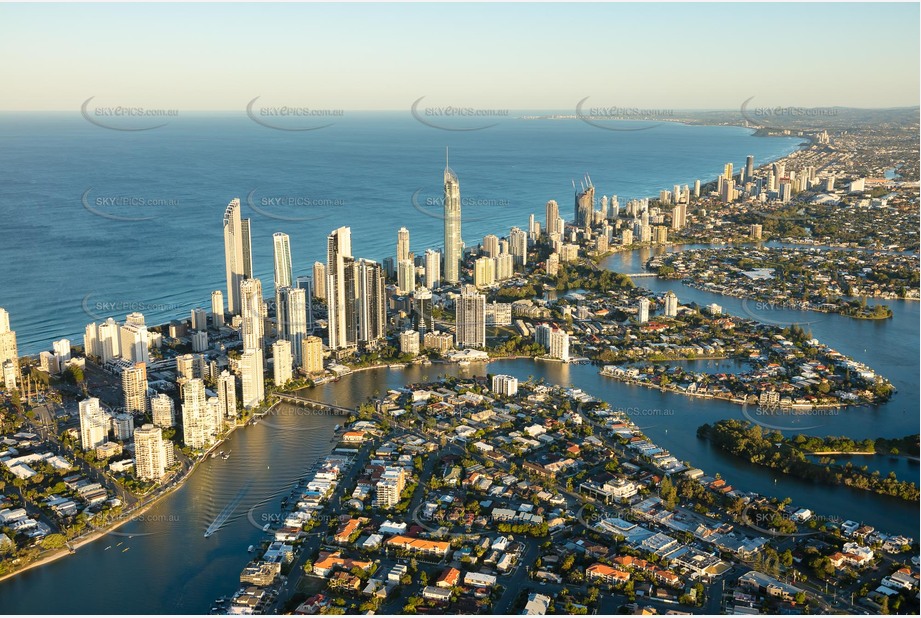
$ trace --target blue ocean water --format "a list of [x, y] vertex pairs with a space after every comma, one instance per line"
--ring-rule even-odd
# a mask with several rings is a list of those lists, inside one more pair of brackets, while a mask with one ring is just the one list
[[209, 307], [211, 290], [225, 288], [221, 218], [230, 199], [241, 197], [244, 216], [251, 216], [255, 273], [269, 294], [272, 277], [272, 233], [282, 230], [290, 235], [295, 274], [308, 275], [314, 260], [324, 260], [326, 235], [337, 226], [351, 225], [354, 255], [379, 260], [395, 252], [396, 230], [405, 225], [410, 231], [413, 252], [442, 246], [441, 193], [446, 146], [450, 148], [450, 164], [459, 177], [463, 202], [463, 239], [474, 245], [487, 233], [506, 234], [513, 224], [525, 228], [532, 211], [543, 224], [546, 200], [557, 199], [563, 217], [572, 218], [572, 183], [589, 174], [599, 195], [618, 194], [620, 201], [715, 177], [729, 160], [738, 168], [751, 153], [759, 164], [794, 151], [800, 138], [758, 138], [742, 127], [709, 127], [664, 123], [643, 131], [606, 131], [577, 120], [502, 119], [495, 127], [476, 131], [444, 131], [420, 124], [408, 113], [346, 113], [326, 129], [302, 132], [274, 130], [251, 121], [245, 114], [186, 115], [154, 130], [130, 132], [105, 129], [84, 120], [79, 114], [2, 114], [0, 120], [0, 257], [5, 265], [0, 305], [9, 311], [22, 353], [36, 353], [61, 336], [81, 343], [84, 324], [111, 316], [121, 319], [131, 310], [142, 310], [149, 324], [187, 315], [191, 307]]

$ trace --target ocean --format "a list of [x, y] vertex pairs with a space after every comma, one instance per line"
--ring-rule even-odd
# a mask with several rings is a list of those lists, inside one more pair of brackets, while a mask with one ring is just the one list
[[314, 260], [325, 261], [325, 236], [338, 226], [351, 226], [353, 255], [378, 260], [395, 253], [396, 233], [400, 226], [409, 228], [414, 253], [443, 246], [441, 203], [445, 148], [461, 184], [463, 240], [472, 246], [488, 234], [506, 235], [513, 225], [526, 229], [530, 212], [543, 224], [546, 200], [557, 199], [563, 218], [572, 218], [573, 186], [589, 175], [598, 195], [617, 195], [622, 205], [631, 197], [654, 196], [662, 189], [714, 178], [730, 160], [737, 170], [751, 154], [759, 165], [794, 151], [801, 138], [755, 138], [747, 128], [623, 122], [616, 126], [650, 128], [639, 131], [607, 131], [575, 119], [543, 120], [499, 119], [494, 127], [473, 131], [447, 131], [420, 123], [409, 113], [346, 113], [324, 129], [298, 132], [269, 129], [243, 114], [194, 115], [171, 119], [162, 128], [135, 132], [111, 130], [86, 121], [80, 114], [0, 114], [0, 257], [5, 265], [0, 305], [9, 311], [21, 354], [36, 354], [61, 336], [81, 344], [85, 324], [139, 310], [151, 325], [187, 316], [194, 306], [210, 307], [210, 291], [224, 288], [222, 214], [231, 198], [241, 198], [244, 217], [251, 217], [254, 270], [268, 296], [272, 289], [272, 234], [282, 230], [290, 235], [295, 275], [310, 275]]

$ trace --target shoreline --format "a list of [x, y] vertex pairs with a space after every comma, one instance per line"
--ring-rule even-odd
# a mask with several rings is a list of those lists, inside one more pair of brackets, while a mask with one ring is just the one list
[[[730, 397], [720, 396], [707, 393], [690, 393], [671, 387], [665, 387], [634, 379], [624, 378], [600, 371], [599, 375], [633, 386], [639, 386], [649, 389], [672, 393], [688, 397], [694, 397], [704, 399], [712, 399], [724, 401], [744, 406], [748, 404], [747, 399], [741, 399]], [[866, 402], [854, 403], [843, 403], [823, 404], [792, 404], [790, 411], [801, 410], [841, 409], [845, 408], [858, 406], [867, 404]]]
[[24, 573], [30, 570], [53, 562], [76, 553], [77, 549], [103, 538], [116, 530], [126, 523], [133, 521], [176, 491], [183, 487], [190, 478], [201, 462], [205, 460], [213, 450], [224, 443], [239, 428], [247, 425], [235, 425], [228, 430], [225, 436], [215, 443], [196, 460], [192, 464], [188, 471], [165, 490], [158, 494], [147, 503], [121, 516], [106, 528], [100, 529], [93, 528], [93, 531], [79, 537], [74, 541], [68, 540], [62, 548], [47, 556], [39, 559], [0, 577], [1, 582]]

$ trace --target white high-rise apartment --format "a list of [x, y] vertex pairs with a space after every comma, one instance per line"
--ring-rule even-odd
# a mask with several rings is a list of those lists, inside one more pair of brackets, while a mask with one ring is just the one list
[[97, 356], [105, 363], [121, 356], [120, 337], [120, 328], [118, 324], [114, 319], [110, 317], [103, 323], [99, 325], [98, 330], [97, 342], [98, 350]]
[[293, 360], [291, 341], [280, 339], [272, 344], [273, 358], [273, 376], [276, 387], [282, 387], [293, 378], [292, 370]]
[[242, 403], [245, 408], [250, 409], [259, 405], [264, 400], [264, 366], [263, 353], [261, 349], [250, 349], [244, 351], [240, 359], [240, 369], [242, 380]]
[[211, 308], [212, 324], [214, 328], [218, 329], [224, 326], [224, 310], [223, 293], [219, 290], [212, 291], [211, 300]]
[[561, 219], [559, 215], [559, 208], [558, 203], [554, 200], [550, 200], [546, 203], [545, 210], [545, 224], [546, 232], [548, 235], [555, 233], [562, 234], [563, 229], [560, 225]]
[[350, 227], [340, 227], [332, 232], [327, 239], [327, 290], [329, 349], [336, 350], [354, 343], [354, 300], [355, 296], [353, 260], [351, 250]]
[[638, 314], [637, 319], [639, 323], [644, 323], [648, 322], [649, 318], [649, 314], [650, 302], [647, 298], [640, 298], [638, 305]]
[[444, 175], [444, 280], [451, 284], [459, 283], [463, 247], [461, 229], [461, 201], [459, 183], [457, 177], [447, 164], [447, 159]]
[[101, 408], [99, 398], [89, 398], [80, 402], [78, 406], [79, 412], [81, 443], [81, 448], [85, 451], [93, 449], [107, 440], [110, 416]]
[[321, 300], [326, 300], [326, 293], [327, 277], [326, 268], [323, 263], [318, 261], [313, 264], [313, 272], [314, 298]]
[[241, 310], [239, 289], [245, 275], [244, 254], [244, 232], [241, 217], [241, 208], [239, 198], [234, 198], [228, 205], [223, 218], [223, 224], [227, 294], [227, 302], [228, 312], [233, 315], [239, 315]]
[[204, 382], [197, 378], [188, 381], [182, 389], [183, 397], [182, 409], [184, 442], [189, 447], [195, 449], [201, 449], [209, 445], [217, 432], [212, 417], [207, 409], [205, 387]]
[[319, 337], [313, 336], [308, 336], [303, 339], [301, 344], [302, 354], [301, 368], [308, 373], [317, 373], [323, 371], [323, 350], [322, 341]]
[[309, 332], [308, 316], [309, 310], [309, 300], [307, 290], [303, 288], [289, 287], [283, 287], [278, 290], [276, 316], [278, 323], [278, 338], [289, 341], [296, 364], [301, 364], [300, 342]]
[[664, 303], [665, 307], [664, 314], [667, 317], [677, 317], [678, 301], [677, 296], [672, 291], [668, 291], [664, 296]]
[[365, 344], [379, 340], [386, 336], [386, 305], [387, 301], [384, 286], [384, 272], [382, 266], [373, 260], [359, 259], [355, 266], [355, 274], [357, 294], [357, 340]]
[[415, 268], [412, 260], [406, 259], [398, 261], [397, 266], [397, 286], [400, 293], [407, 294], [415, 290]]
[[482, 253], [488, 257], [495, 257], [499, 255], [499, 238], [493, 234], [489, 234], [484, 237], [482, 243]]
[[410, 235], [408, 229], [402, 226], [398, 231], [397, 250], [396, 259], [398, 263], [403, 260], [410, 260]]
[[175, 406], [172, 398], [162, 392], [155, 397], [150, 398], [150, 402], [153, 424], [159, 427], [167, 428], [175, 426]]
[[280, 232], [273, 233], [274, 259], [274, 288], [277, 294], [279, 288], [292, 286], [293, 279], [292, 272], [292, 261], [290, 247], [290, 240], [287, 234]]
[[435, 250], [429, 249], [424, 253], [425, 271], [425, 287], [431, 290], [437, 288], [440, 283], [441, 275], [441, 254]]
[[217, 386], [219, 406], [221, 410], [221, 414], [224, 418], [235, 419], [237, 415], [236, 379], [234, 375], [228, 371], [222, 371], [217, 380]]
[[124, 360], [134, 363], [149, 363], [148, 343], [149, 334], [146, 327], [142, 324], [132, 323], [127, 322], [119, 328], [119, 341], [120, 357]]
[[145, 424], [134, 432], [135, 454], [135, 470], [138, 478], [147, 481], [158, 481], [165, 475], [166, 462], [165, 449], [169, 443], [163, 440], [161, 428], [152, 424]]
[[510, 249], [509, 253], [513, 256], [515, 265], [520, 267], [527, 264], [527, 256], [528, 240], [527, 233], [517, 227], [512, 227], [509, 237], [509, 243]]
[[124, 369], [121, 376], [124, 406], [124, 412], [131, 414], [145, 414], [147, 411], [147, 395], [148, 383], [145, 363], [141, 362]]
[[475, 260], [474, 265], [474, 283], [475, 287], [480, 288], [492, 285], [496, 281], [495, 263], [495, 259], [490, 257], [483, 256]]
[[253, 349], [264, 350], [264, 342], [263, 298], [261, 281], [257, 279], [246, 279], [240, 285], [240, 314], [242, 318], [242, 338], [244, 351]]

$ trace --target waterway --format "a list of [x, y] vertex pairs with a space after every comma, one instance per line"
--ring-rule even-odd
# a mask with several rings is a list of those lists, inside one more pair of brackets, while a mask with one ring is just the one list
[[[311, 414], [292, 406], [282, 406], [274, 416], [234, 433], [222, 448], [230, 453], [229, 459], [214, 458], [203, 462], [187, 483], [138, 519], [72, 555], [0, 583], [0, 605], [6, 613], [194, 613], [207, 612], [214, 598], [233, 592], [239, 573], [251, 557], [245, 549], [265, 538], [260, 527], [278, 517], [280, 500], [317, 460], [334, 446], [330, 440], [341, 417]], [[715, 450], [693, 434], [698, 425], [726, 418], [750, 419], [754, 411], [726, 402], [693, 398], [625, 384], [598, 375], [598, 367], [517, 360], [465, 367], [438, 365], [400, 369], [377, 369], [356, 373], [309, 391], [311, 396], [349, 407], [407, 383], [434, 380], [441, 375], [504, 373], [578, 387], [627, 411], [654, 441], [709, 474], [720, 473], [730, 484], [744, 490], [793, 499], [795, 505], [807, 506], [825, 516], [863, 521], [889, 532], [919, 537], [917, 505], [846, 488], [822, 486], [778, 475]], [[796, 432], [864, 437], [893, 437], [918, 433], [919, 303], [899, 301], [889, 302], [895, 317], [884, 321], [857, 321], [837, 315], [785, 310], [692, 289], [678, 282], [644, 278], [637, 282], [658, 292], [674, 289], [680, 302], [719, 303], [727, 312], [781, 325], [797, 323], [811, 330], [816, 338], [872, 367], [893, 382], [898, 393], [885, 405], [850, 408], [825, 414], [775, 418], [772, 422]], [[918, 482], [918, 464], [903, 459], [871, 458], [870, 468]], [[609, 257], [605, 266], [621, 272], [638, 273], [654, 251], [643, 250]], [[693, 366], [710, 372], [738, 367], [731, 361], [697, 361]], [[228, 514], [222, 526], [208, 539], [203, 532], [224, 512]]]

